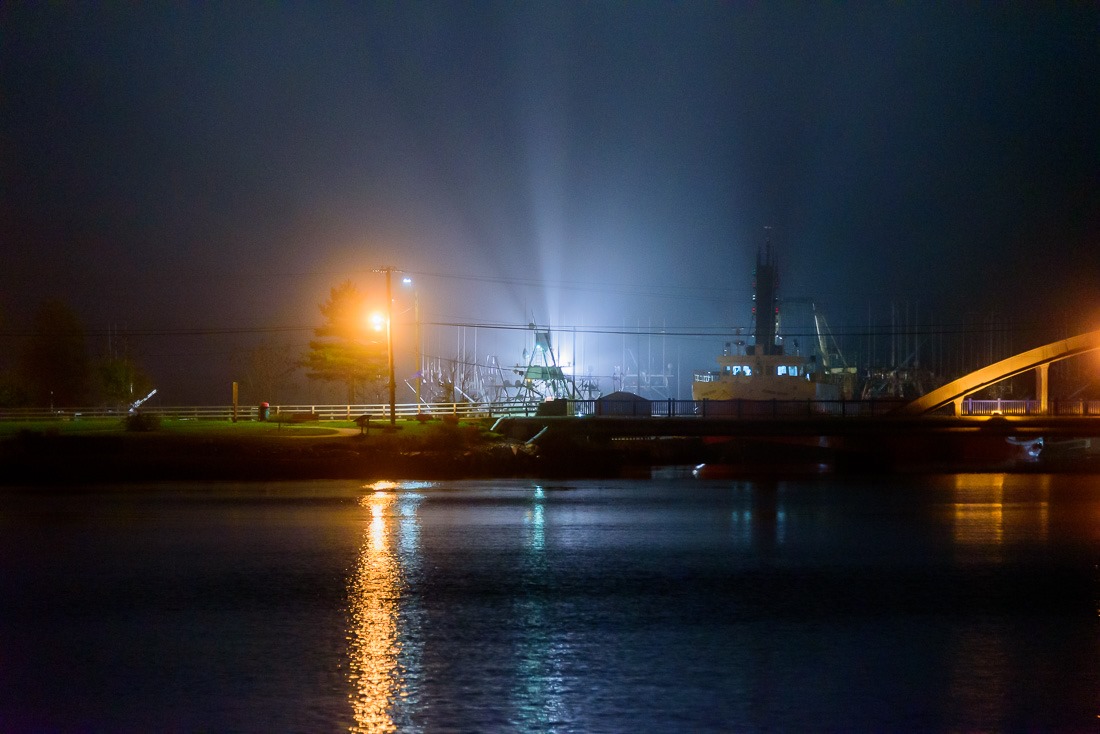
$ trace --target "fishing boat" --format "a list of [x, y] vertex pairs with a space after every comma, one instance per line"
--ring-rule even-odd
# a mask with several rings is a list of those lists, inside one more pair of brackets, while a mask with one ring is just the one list
[[778, 269], [769, 243], [764, 254], [758, 251], [754, 276], [753, 334], [755, 343], [751, 345], [726, 343], [724, 351], [717, 357], [719, 369], [715, 371], [695, 371], [692, 384], [692, 399], [721, 401], [738, 400], [829, 400], [838, 397], [837, 385], [822, 381], [813, 363], [809, 364], [800, 356], [786, 354], [778, 336]]
[[778, 354], [755, 354], [751, 345], [744, 354], [731, 354], [728, 349], [716, 358], [719, 366], [717, 371], [695, 372], [692, 387], [693, 400], [792, 400], [827, 399], [818, 395], [819, 383], [812, 380], [801, 357]]

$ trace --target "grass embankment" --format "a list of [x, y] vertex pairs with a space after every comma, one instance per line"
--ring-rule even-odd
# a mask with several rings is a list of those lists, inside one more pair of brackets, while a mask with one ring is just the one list
[[526, 475], [537, 469], [537, 457], [527, 448], [489, 432], [490, 421], [400, 420], [394, 429], [385, 422], [372, 421], [365, 434], [353, 421], [280, 422], [177, 420], [149, 420], [147, 425], [129, 426], [123, 419], [83, 418], [68, 420], [0, 423], [0, 482], [11, 484], [31, 483], [207, 479], [262, 480], [326, 478], [443, 478]]
[[123, 418], [94, 417], [90, 418], [65, 418], [54, 420], [16, 421], [0, 421], [0, 440], [32, 434], [47, 436], [108, 435], [129, 435], [152, 433], [183, 437], [189, 436], [239, 438], [333, 437], [352, 434], [370, 443], [406, 443], [412, 445], [426, 440], [460, 432], [467, 436], [485, 434], [484, 439], [492, 438], [488, 432], [492, 419], [456, 421], [398, 419], [393, 430], [386, 421], [372, 420], [364, 432], [355, 421], [313, 421], [301, 420], [239, 421], [188, 419], [151, 419], [147, 425], [134, 427]]
[[[222, 420], [164, 419], [155, 426], [155, 430], [174, 435], [203, 435], [264, 436], [269, 434], [307, 436], [339, 435], [342, 430], [359, 429], [353, 421], [334, 421], [321, 423], [288, 423], [241, 421], [236, 423]], [[28, 433], [52, 436], [66, 436], [96, 434], [102, 435], [131, 433], [123, 418], [92, 417], [88, 418], [69, 418], [53, 420], [19, 421], [0, 421], [0, 439], [13, 437]]]

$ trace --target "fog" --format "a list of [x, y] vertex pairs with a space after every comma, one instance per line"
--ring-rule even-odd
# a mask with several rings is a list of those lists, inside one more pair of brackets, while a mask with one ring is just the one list
[[[127, 338], [168, 404], [224, 403], [262, 344], [291, 360], [305, 348], [331, 288], [349, 279], [384, 304], [383, 267], [395, 268], [414, 282], [396, 289], [394, 333], [402, 384], [414, 371], [417, 321], [423, 356], [505, 366], [523, 363], [533, 346], [532, 323], [552, 332], [556, 357], [571, 371], [612, 379], [616, 371], [670, 372], [669, 394], [687, 397], [691, 370], [708, 368], [725, 343], [751, 333], [752, 269], [756, 254], [770, 242], [779, 261], [787, 348], [810, 351], [813, 309], [823, 316], [854, 363], [885, 359], [891, 350], [929, 348], [934, 330], [983, 336], [1007, 331], [1019, 350], [1049, 337], [1096, 328], [1100, 314], [1100, 143], [1094, 127], [1100, 96], [1097, 6], [622, 4], [567, 4], [227, 5], [122, 7], [17, 5], [2, 10], [3, 26], [0, 321], [5, 358], [10, 358], [34, 308], [45, 298], [61, 298], [81, 316], [94, 351]], [[247, 398], [327, 402], [333, 390], [289, 374], [280, 395]]]

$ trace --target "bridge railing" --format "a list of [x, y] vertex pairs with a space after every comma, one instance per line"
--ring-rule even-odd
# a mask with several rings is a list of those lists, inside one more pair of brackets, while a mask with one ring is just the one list
[[[567, 400], [568, 407], [555, 412], [560, 415], [589, 416], [619, 416], [749, 418], [790, 418], [833, 416], [842, 418], [888, 415], [909, 402], [902, 399], [834, 400], [615, 400]], [[1039, 400], [980, 400], [966, 399], [963, 403], [963, 415], [978, 416], [1009, 415], [1041, 415]], [[1100, 401], [1070, 400], [1053, 400], [1048, 403], [1047, 415], [1078, 416], [1100, 416]]]
[[[998, 415], [1013, 416], [1042, 415], [1041, 404], [1037, 399], [1008, 400], [1002, 399], [977, 399], [965, 398], [962, 403], [962, 415]], [[1049, 400], [1046, 414], [1051, 415], [1078, 416], [1100, 416], [1100, 401], [1092, 400]]]
[[567, 400], [570, 407], [559, 412], [564, 415], [585, 416], [628, 416], [726, 418], [792, 418], [830, 416], [845, 417], [884, 415], [905, 404], [905, 400], [880, 399], [860, 401], [846, 400], [653, 400], [597, 400]]

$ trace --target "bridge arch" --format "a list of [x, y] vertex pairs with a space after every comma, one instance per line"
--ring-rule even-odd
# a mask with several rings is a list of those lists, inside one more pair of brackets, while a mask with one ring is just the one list
[[1048, 412], [1048, 370], [1051, 363], [1092, 351], [1100, 351], [1100, 330], [1096, 330], [1029, 350], [979, 369], [926, 394], [899, 409], [900, 413], [912, 415], [927, 414], [950, 404], [955, 405], [955, 415], [961, 415], [961, 403], [964, 398], [989, 386], [1032, 369], [1036, 370], [1037, 395], [1040, 403], [1040, 412]]

